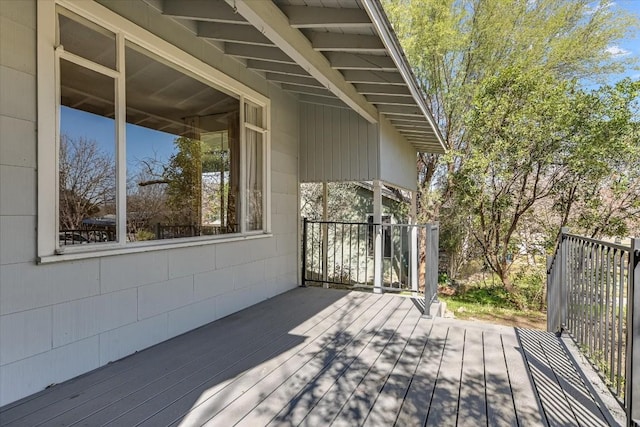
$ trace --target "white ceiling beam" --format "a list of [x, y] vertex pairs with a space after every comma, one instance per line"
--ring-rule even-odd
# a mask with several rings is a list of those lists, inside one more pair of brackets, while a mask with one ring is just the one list
[[399, 125], [412, 126], [423, 126], [429, 124], [424, 119], [408, 117], [395, 116], [391, 116], [387, 119], [389, 119], [391, 123], [395, 126]]
[[370, 35], [350, 34], [314, 31], [307, 34], [307, 35], [314, 49], [320, 51], [330, 51], [359, 52], [363, 53], [370, 52], [386, 52], [386, 48], [378, 37]]
[[332, 98], [320, 96], [311, 95], [307, 94], [299, 94], [298, 97], [299, 101], [314, 104], [323, 105], [348, 109], [349, 107], [336, 97]]
[[294, 64], [296, 62], [276, 47], [258, 46], [225, 42], [224, 45], [224, 53], [233, 56], [244, 58], [256, 59], [277, 62]]
[[266, 61], [254, 59], [247, 59], [247, 68], [251, 69], [265, 72], [278, 73], [290, 75], [305, 76], [309, 76], [309, 73], [307, 72], [301, 67], [295, 64], [290, 64], [275, 62]]
[[265, 76], [268, 80], [281, 83], [287, 83], [301, 85], [301, 86], [318, 87], [325, 89], [317, 80], [310, 76], [307, 77], [303, 76], [295, 76], [277, 73], [271, 73], [267, 72]]
[[412, 107], [395, 105], [379, 105], [378, 110], [382, 113], [386, 115], [396, 115], [416, 117], [420, 117], [424, 118], [424, 115], [417, 105]]
[[355, 83], [354, 86], [359, 93], [368, 95], [369, 94], [382, 94], [391, 95], [412, 96], [408, 88], [404, 86], [396, 85], [385, 85], [377, 84], [359, 83]]
[[374, 104], [383, 105], [398, 105], [417, 106], [415, 101], [412, 97], [406, 96], [400, 96], [378, 95], [367, 95], [366, 97], [368, 101]]
[[291, 26], [295, 28], [316, 28], [339, 27], [353, 26], [360, 27], [371, 27], [372, 25], [370, 18], [364, 10], [357, 8], [338, 8], [282, 5], [281, 11], [286, 15]]
[[283, 90], [296, 93], [301, 93], [320, 96], [332, 98], [335, 98], [335, 95], [326, 89], [313, 87], [303, 86], [294, 84], [282, 83], [281, 86]]
[[[234, 5], [239, 13], [256, 28], [257, 28], [287, 55], [339, 98], [346, 104], [371, 123], [377, 123], [378, 110], [371, 104], [347, 82], [340, 72], [332, 68], [326, 57], [319, 52], [315, 51], [307, 38], [297, 29], [292, 27], [286, 15], [272, 1], [232, 0], [225, 0], [230, 4]], [[338, 9], [338, 15], [349, 15], [348, 10]], [[254, 49], [258, 47], [250, 47]]]
[[256, 29], [250, 26], [225, 23], [201, 22], [197, 22], [197, 36], [204, 38], [214, 40], [230, 42], [249, 44], [267, 46], [273, 46], [273, 43]]
[[223, 0], [164, 0], [162, 10], [163, 15], [177, 18], [192, 19], [205, 21], [242, 24], [248, 24], [244, 18], [238, 14]]
[[405, 82], [400, 74], [396, 72], [375, 71], [359, 70], [343, 70], [342, 73], [346, 81], [354, 83], [369, 83], [389, 85], [397, 85], [404, 86]]
[[343, 52], [335, 52], [329, 51], [324, 53], [333, 68], [338, 69], [365, 70], [392, 71], [397, 69], [391, 58], [387, 56], [364, 54], [358, 54]]

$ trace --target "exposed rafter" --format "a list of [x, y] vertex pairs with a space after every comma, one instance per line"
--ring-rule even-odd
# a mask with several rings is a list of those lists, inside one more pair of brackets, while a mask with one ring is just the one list
[[312, 31], [307, 35], [314, 49], [320, 51], [330, 51], [359, 52], [363, 53], [370, 52], [385, 52], [385, 47], [377, 36], [351, 34], [347, 34], [326, 32]]
[[418, 117], [422, 118], [423, 114], [421, 110], [416, 106], [412, 106], [388, 105], [379, 105], [378, 109], [382, 113], [386, 115], [394, 115], [407, 116]]
[[397, 105], [416, 106], [416, 104], [412, 97], [404, 96], [377, 95], [367, 95], [366, 98], [372, 103], [379, 105]]
[[273, 46], [273, 43], [256, 29], [250, 26], [215, 22], [198, 22], [197, 29], [197, 35], [203, 38], [221, 41], [239, 43], [267, 46]]
[[357, 8], [335, 8], [323, 7], [291, 6], [282, 6], [282, 10], [287, 17], [290, 25], [295, 28], [316, 28], [339, 27], [353, 26], [364, 27], [371, 27], [372, 25], [369, 17], [365, 11]]
[[223, 0], [163, 0], [163, 15], [170, 16], [176, 18], [193, 19], [202, 21], [219, 22], [224, 23], [249, 24], [242, 16], [238, 14]]
[[338, 99], [334, 97], [334, 98], [313, 95], [307, 94], [299, 94], [298, 98], [300, 102], [305, 102], [315, 104], [324, 105], [348, 109], [348, 106]]
[[400, 74], [396, 72], [374, 71], [350, 70], [343, 70], [342, 73], [344, 77], [348, 82], [359, 83], [371, 83], [389, 85], [400, 85], [404, 86], [405, 82]]
[[364, 54], [359, 54], [343, 52], [328, 52], [324, 53], [333, 68], [338, 69], [363, 70], [395, 71], [396, 67], [392, 60], [387, 56]]
[[379, 94], [394, 95], [411, 96], [409, 89], [404, 86], [396, 85], [385, 85], [377, 84], [359, 83], [355, 83], [354, 86], [358, 92], [366, 95], [371, 94]]
[[317, 80], [310, 76], [306, 77], [302, 76], [296, 76], [277, 73], [266, 73], [266, 78], [271, 81], [282, 83], [287, 83], [294, 84], [302, 86], [315, 87], [319, 87], [325, 89]]
[[[297, 29], [293, 27], [291, 10], [281, 11], [272, 1], [226, 0], [229, 4], [233, 4], [240, 14], [255, 27], [260, 29], [285, 54], [305, 69], [324, 86], [327, 88], [346, 104], [367, 120], [374, 123], [378, 120], [378, 110], [371, 104], [347, 82], [340, 72], [332, 68], [328, 60], [319, 52], [315, 51], [307, 38]], [[333, 19], [340, 21], [340, 17], [348, 16], [353, 17], [349, 9], [333, 9], [337, 12]], [[318, 8], [317, 15], [321, 15], [323, 23], [332, 22], [326, 14], [331, 8]], [[361, 21], [363, 17], [361, 9], [356, 9], [359, 15]], [[267, 59], [254, 56], [244, 56], [253, 59]], [[256, 49], [260, 46], [251, 46], [250, 50]], [[371, 22], [365, 12], [367, 22]]]
[[247, 68], [267, 72], [301, 76], [309, 76], [309, 73], [299, 66], [294, 64], [290, 64], [274, 62], [252, 59], [247, 59]]
[[226, 42], [224, 45], [224, 50], [226, 54], [237, 57], [255, 59], [277, 62], [295, 64], [295, 61], [288, 56], [281, 50], [275, 47], [257, 46], [253, 46], [244, 44], [230, 43]]
[[304, 86], [294, 84], [282, 83], [281, 86], [284, 90], [291, 92], [297, 93], [301, 93], [320, 96], [332, 98], [335, 98], [335, 95], [328, 90], [323, 88], [318, 88], [314, 87]]

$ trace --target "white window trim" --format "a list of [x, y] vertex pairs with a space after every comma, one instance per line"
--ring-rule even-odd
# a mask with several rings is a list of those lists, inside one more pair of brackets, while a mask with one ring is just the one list
[[[37, 239], [38, 263], [45, 263], [175, 248], [213, 244], [271, 236], [271, 183], [270, 100], [265, 96], [126, 19], [94, 1], [80, 0], [37, 0], [37, 60], [38, 164], [38, 226]], [[63, 51], [56, 48], [56, 4], [63, 7], [113, 32], [120, 48], [116, 64], [117, 72], [109, 69], [116, 81], [116, 117], [125, 117], [126, 105], [118, 100], [124, 99], [124, 82], [119, 73], [123, 68], [125, 39], [161, 56], [174, 65], [191, 73], [204, 82], [233, 94], [240, 99], [240, 112], [241, 152], [245, 151], [244, 136], [245, 126], [253, 129], [253, 125], [244, 123], [244, 99], [262, 108], [265, 127], [254, 129], [263, 133], [265, 156], [263, 169], [264, 179], [263, 230], [245, 232], [245, 203], [241, 203], [241, 233], [231, 235], [194, 237], [181, 239], [161, 240], [125, 244], [126, 228], [126, 203], [126, 193], [121, 186], [126, 186], [126, 172], [124, 167], [118, 167], [117, 185], [118, 203], [117, 227], [120, 243], [77, 248], [65, 248], [65, 253], [56, 253], [58, 245], [58, 186], [59, 120], [58, 55]], [[118, 143], [117, 158], [119, 164], [125, 164], [124, 143]], [[124, 138], [125, 122], [119, 119], [116, 134], [117, 141]], [[242, 180], [245, 170], [242, 166], [240, 176]], [[74, 55], [65, 51], [65, 57]], [[77, 56], [78, 61], [88, 61]], [[241, 164], [245, 158], [241, 156]]]

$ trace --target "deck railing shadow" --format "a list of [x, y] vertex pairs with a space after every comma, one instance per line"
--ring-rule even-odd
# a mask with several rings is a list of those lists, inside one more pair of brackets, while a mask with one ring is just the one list
[[516, 329], [517, 336], [530, 371], [532, 381], [536, 389], [545, 415], [550, 425], [569, 425], [576, 424], [588, 426], [602, 426], [617, 425], [606, 406], [595, 392], [589, 387], [588, 382], [580, 370], [576, 369], [577, 365], [555, 335], [546, 332], [522, 329]]

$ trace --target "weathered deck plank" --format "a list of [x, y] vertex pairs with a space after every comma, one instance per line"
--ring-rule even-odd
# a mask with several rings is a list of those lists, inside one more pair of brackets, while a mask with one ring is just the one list
[[434, 324], [418, 366], [406, 395], [403, 400], [394, 425], [405, 426], [410, 426], [424, 425], [426, 421], [427, 415], [431, 404], [436, 381], [441, 364], [449, 327]]
[[[221, 423], [227, 425], [234, 425], [256, 406], [263, 396], [270, 394], [276, 389], [280, 387], [285, 379], [290, 377], [315, 357], [322, 357], [331, 351], [330, 346], [341, 345], [344, 349], [351, 341], [352, 334], [357, 335], [376, 313], [384, 313], [385, 305], [383, 299], [371, 298], [373, 303], [333, 319], [333, 323], [318, 326], [325, 327], [314, 336], [314, 330], [302, 331], [304, 335], [310, 337], [304, 344], [280, 355], [276, 358], [255, 368], [230, 385], [231, 392], [227, 392], [214, 402], [210, 401], [192, 409], [181, 421], [188, 425], [192, 424], [198, 425], [203, 424], [215, 417], [216, 423]], [[390, 313], [393, 307], [388, 307]]]
[[485, 359], [485, 373], [487, 408], [487, 418], [491, 426], [517, 426], [517, 419], [512, 398], [512, 393], [505, 361], [501, 335], [490, 332], [484, 332], [483, 336]]
[[465, 338], [465, 330], [457, 327], [450, 327], [448, 331], [445, 347], [442, 358], [442, 362], [439, 370], [431, 403], [426, 421], [427, 425], [439, 426], [452, 425], [456, 425], [457, 419], [461, 376], [462, 370], [464, 340]]
[[409, 388], [416, 371], [419, 362], [432, 331], [433, 325], [431, 321], [422, 319], [417, 321], [414, 330], [402, 354], [399, 358], [384, 386], [369, 413], [363, 425], [370, 427], [380, 426], [384, 425], [389, 426], [394, 424], [398, 413]]
[[425, 319], [410, 298], [319, 289], [298, 289], [0, 409], [1, 426], [66, 425], [277, 425], [333, 425], [337, 426], [432, 425], [604, 426], [609, 413], [594, 395], [554, 334], [445, 319]]
[[475, 427], [479, 425], [487, 425], [487, 411], [485, 375], [485, 361], [482, 334], [474, 332], [468, 332], [465, 339], [464, 348], [459, 408], [458, 419], [458, 426], [465, 427]]

